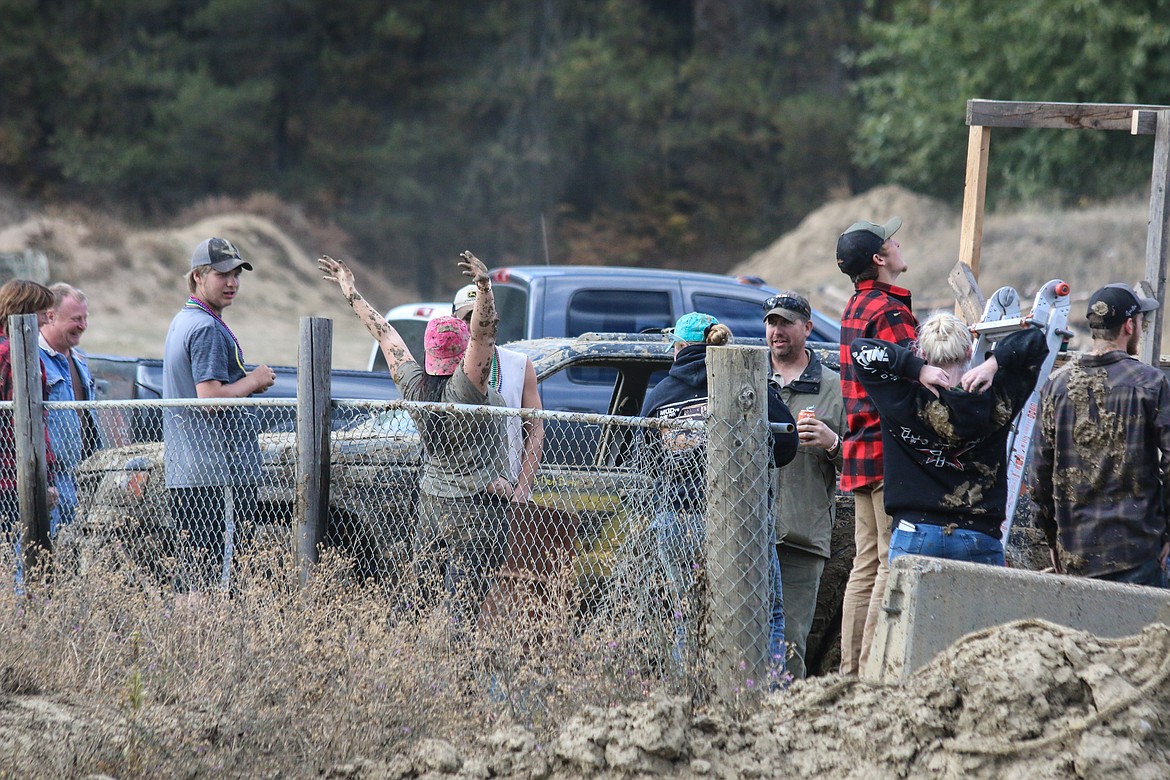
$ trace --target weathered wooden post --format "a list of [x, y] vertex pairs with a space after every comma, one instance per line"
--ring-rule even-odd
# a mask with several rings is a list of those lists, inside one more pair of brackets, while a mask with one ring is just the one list
[[296, 544], [301, 584], [307, 583], [312, 567], [319, 559], [319, 546], [325, 536], [328, 521], [330, 457], [331, 368], [332, 320], [325, 318], [301, 317], [300, 332], [297, 397]]
[[767, 689], [769, 665], [768, 655], [771, 582], [769, 570], [771, 535], [767, 526], [767, 506], [769, 465], [766, 381], [768, 360], [765, 348], [731, 346], [708, 348], [707, 522], [706, 551], [708, 584], [707, 627], [717, 696], [726, 704]]
[[13, 415], [20, 529], [26, 578], [35, 571], [42, 554], [50, 550], [50, 510], [48, 498], [48, 477], [41, 367], [38, 350], [38, 322], [36, 314], [9, 316], [8, 331], [11, 344], [13, 391], [14, 402]]
[[1156, 367], [1161, 365], [1161, 347], [1166, 313], [1164, 304], [1167, 272], [1167, 262], [1170, 257], [1170, 210], [1167, 199], [1170, 189], [1170, 110], [1163, 109], [1155, 112], [1134, 112], [1134, 133], [1142, 113], [1154, 113], [1155, 143], [1152, 172], [1146, 257], [1146, 280], [1150, 283], [1154, 295], [1164, 306], [1154, 313], [1142, 335], [1139, 351], [1140, 358]]

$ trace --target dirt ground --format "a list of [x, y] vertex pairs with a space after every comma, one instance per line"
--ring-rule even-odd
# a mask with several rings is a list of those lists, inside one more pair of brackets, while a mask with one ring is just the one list
[[[819, 777], [835, 779], [931, 777], [1012, 780], [1059, 778], [1128, 778], [1148, 780], [1170, 776], [1170, 626], [1153, 625], [1135, 637], [1108, 640], [1038, 621], [1023, 621], [969, 635], [901, 685], [877, 685], [833, 675], [794, 684], [788, 691], [769, 695], [757, 713], [742, 721], [707, 710], [691, 714], [683, 700], [658, 698], [616, 709], [589, 709], [568, 721], [550, 743], [540, 744], [532, 733], [514, 725], [462, 747], [437, 739], [420, 739], [404, 754], [360, 757], [328, 767], [309, 767], [294, 776], [386, 780], [405, 778], [625, 778], [655, 776], [690, 778]], [[0, 697], [0, 756], [0, 776], [5, 762], [38, 756], [42, 766], [76, 766], [75, 757], [91, 755], [99, 744], [114, 750], [131, 733], [121, 714], [68, 699], [7, 693]], [[235, 767], [244, 777], [269, 777], [261, 756], [254, 767]], [[181, 756], [175, 755], [174, 774], [184, 774]]]

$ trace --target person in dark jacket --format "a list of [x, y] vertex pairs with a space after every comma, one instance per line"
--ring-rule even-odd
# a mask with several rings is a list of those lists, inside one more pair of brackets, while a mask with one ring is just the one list
[[[680, 660], [686, 637], [683, 626], [687, 616], [693, 619], [702, 597], [695, 591], [702, 578], [694, 576], [704, 536], [706, 465], [705, 433], [664, 429], [658, 433], [654, 449], [661, 457], [661, 471], [668, 494], [667, 507], [654, 520], [659, 554], [679, 602], [677, 635]], [[731, 330], [709, 314], [694, 312], [681, 316], [669, 333], [675, 342], [674, 362], [666, 377], [647, 394], [641, 413], [643, 417], [677, 420], [703, 420], [706, 416], [708, 397], [706, 355], [708, 346], [729, 344], [732, 336]], [[779, 565], [773, 539], [771, 570], [773, 593], [769, 648], [777, 675], [782, 672], [784, 663], [783, 608]], [[799, 441], [793, 428], [787, 433], [773, 433], [772, 467], [787, 465], [795, 456]], [[774, 388], [768, 387], [768, 422], [794, 424], [793, 417]], [[769, 517], [767, 528], [775, 528]]]
[[1007, 500], [1007, 441], [1013, 420], [1035, 387], [1048, 349], [1042, 330], [1026, 328], [1000, 339], [989, 357], [970, 371], [965, 370], [972, 353], [972, 336], [966, 323], [951, 314], [938, 314], [920, 327], [917, 341], [922, 355], [884, 340], [859, 338], [852, 341], [851, 352], [857, 375], [880, 413], [885, 461], [885, 509], [894, 522], [889, 559], [914, 554], [1004, 566], [1005, 560], [1001, 527], [1005, 519]]
[[1168, 587], [1166, 566], [1170, 547], [1170, 382], [1159, 366], [1146, 364], [1137, 357], [1149, 315], [1161, 306], [1160, 302], [1121, 282], [1102, 286], [1089, 299], [1086, 314], [1092, 345], [1051, 375], [1041, 394], [1031, 461], [1030, 487], [1036, 527], [1046, 535], [1054, 569], [1060, 573], [1159, 588]]

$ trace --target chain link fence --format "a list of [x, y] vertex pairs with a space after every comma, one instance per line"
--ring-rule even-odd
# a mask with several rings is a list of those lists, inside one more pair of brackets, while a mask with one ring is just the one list
[[[474, 639], [479, 652], [488, 647], [484, 690], [539, 709], [552, 693], [521, 672], [550, 647], [570, 658], [584, 653], [637, 680], [688, 693], [698, 702], [722, 684], [710, 677], [714, 657], [732, 671], [731, 694], [779, 682], [782, 653], [771, 614], [778, 609], [769, 505], [768, 430], [761, 420], [744, 427], [732, 421], [673, 421], [440, 404], [336, 401], [329, 407], [327, 513], [320, 548], [345, 560], [353, 586], [380, 588], [401, 622], [441, 620], [454, 658]], [[298, 498], [297, 406], [295, 400], [45, 402], [53, 464], [49, 470], [58, 496], [51, 522], [55, 559], [83, 578], [92, 561], [116, 554], [125, 577], [173, 593], [232, 592], [240, 576], [263, 576], [265, 568], [247, 562], [274, 554], [295, 558], [304, 505]], [[508, 449], [523, 445], [508, 431], [536, 427], [544, 431], [543, 450], [527, 501], [516, 495]], [[6, 538], [16, 539], [16, 514], [8, 512]]]

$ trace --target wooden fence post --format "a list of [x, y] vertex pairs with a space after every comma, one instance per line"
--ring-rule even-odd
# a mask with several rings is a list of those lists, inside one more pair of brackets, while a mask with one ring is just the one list
[[26, 580], [35, 571], [42, 554], [51, 549], [48, 493], [48, 478], [42, 376], [38, 347], [38, 322], [36, 314], [10, 315], [8, 323], [14, 399], [13, 417], [20, 526]]
[[307, 583], [313, 565], [319, 561], [319, 546], [325, 537], [328, 522], [330, 457], [331, 369], [332, 321], [326, 318], [302, 317], [300, 321], [300, 335], [297, 396], [296, 547], [302, 585]]
[[716, 694], [726, 705], [768, 688], [768, 653], [771, 595], [770, 560], [772, 535], [767, 525], [767, 505], [769, 466], [766, 383], [768, 358], [764, 347], [709, 347], [707, 354], [708, 376], [706, 566], [708, 580], [707, 629], [712, 657]]
[[1170, 186], [1170, 110], [1158, 110], [1156, 114], [1155, 142], [1150, 197], [1146, 255], [1146, 280], [1151, 284], [1154, 295], [1164, 305], [1153, 314], [1148, 327], [1143, 332], [1139, 350], [1141, 359], [1158, 368], [1161, 364], [1161, 345], [1166, 313], [1164, 309], [1168, 257], [1170, 257], [1170, 209], [1167, 204], [1167, 197]]

